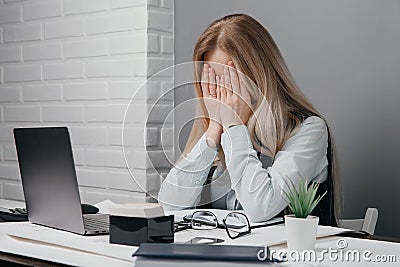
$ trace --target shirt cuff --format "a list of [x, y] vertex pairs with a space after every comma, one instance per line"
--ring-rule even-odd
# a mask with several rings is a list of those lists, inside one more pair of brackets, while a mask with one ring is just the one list
[[[187, 178], [189, 176], [195, 177], [193, 185], [197, 186], [207, 179], [207, 176], [211, 166], [217, 154], [217, 150], [208, 146], [206, 142], [206, 138], [205, 133], [198, 141], [192, 149], [189, 154], [176, 164], [176, 169], [183, 170], [189, 174], [186, 176], [186, 181], [191, 180]], [[200, 177], [202, 179], [196, 179]]]
[[193, 160], [199, 160], [204, 161], [208, 163], [212, 163], [214, 160], [217, 154], [218, 153], [217, 148], [212, 148], [207, 145], [206, 136], [204, 133], [192, 150], [188, 155], [188, 159]]
[[187, 181], [191, 181], [191, 185], [194, 187], [201, 187], [205, 182], [208, 176], [209, 171], [212, 164], [217, 154], [217, 150], [208, 146], [206, 140], [206, 136], [204, 133], [192, 150], [191, 155], [188, 155], [189, 160], [193, 161], [194, 165], [194, 172], [189, 176], [193, 177]]
[[228, 129], [222, 134], [221, 139], [221, 145], [224, 151], [225, 157], [226, 162], [228, 166], [231, 161], [232, 157], [232, 151], [242, 151], [246, 153], [253, 149], [253, 147], [248, 131], [247, 127], [244, 125], [238, 125]]
[[223, 147], [224, 151], [227, 149], [232, 150], [230, 149], [234, 146], [236, 150], [237, 149], [245, 149], [243, 150], [253, 149], [253, 147], [248, 131], [247, 127], [244, 125], [238, 125], [232, 127], [228, 129], [222, 134], [221, 139], [221, 146]]

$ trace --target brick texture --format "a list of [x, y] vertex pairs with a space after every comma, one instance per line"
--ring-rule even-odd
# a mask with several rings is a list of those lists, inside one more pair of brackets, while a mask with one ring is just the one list
[[13, 128], [27, 126], [68, 126], [70, 133], [82, 202], [93, 203], [108, 199], [118, 202], [142, 202], [153, 201], [148, 192], [157, 194], [160, 184], [160, 172], [165, 174], [170, 166], [168, 159], [173, 155], [173, 125], [171, 120], [163, 127], [165, 116], [173, 109], [173, 94], [164, 94], [173, 82], [173, 75], [165, 74], [146, 84], [150, 76], [173, 64], [173, 0], [32, 0], [20, 1], [0, 0], [0, 198], [23, 200], [17, 156], [12, 134]]

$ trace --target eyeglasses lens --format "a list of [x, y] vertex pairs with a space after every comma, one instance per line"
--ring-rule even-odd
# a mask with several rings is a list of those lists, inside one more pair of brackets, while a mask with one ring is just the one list
[[213, 213], [206, 211], [199, 211], [194, 213], [191, 221], [191, 225], [192, 229], [205, 230], [218, 228], [218, 222], [216, 217]]
[[244, 233], [250, 231], [250, 227], [247, 219], [246, 216], [240, 213], [231, 213], [226, 217], [225, 224], [229, 233], [233, 238], [238, 236], [240, 233]]

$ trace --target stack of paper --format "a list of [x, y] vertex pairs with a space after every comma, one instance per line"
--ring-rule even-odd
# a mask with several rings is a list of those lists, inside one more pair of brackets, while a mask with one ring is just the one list
[[131, 217], [148, 218], [152, 218], [164, 216], [164, 212], [162, 208], [159, 204], [152, 203], [148, 203], [146, 204], [117, 204], [111, 207], [109, 207], [109, 210], [111, 215], [123, 216]]

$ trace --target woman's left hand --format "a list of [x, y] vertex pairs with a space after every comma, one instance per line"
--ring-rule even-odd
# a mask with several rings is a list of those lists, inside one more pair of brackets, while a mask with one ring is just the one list
[[217, 98], [221, 103], [220, 117], [224, 130], [230, 127], [230, 126], [246, 124], [252, 114], [250, 95], [247, 87], [242, 83], [234, 66], [232, 61], [229, 61], [227, 66], [226, 64], [224, 68], [224, 73], [219, 80], [219, 84], [217, 84]]

